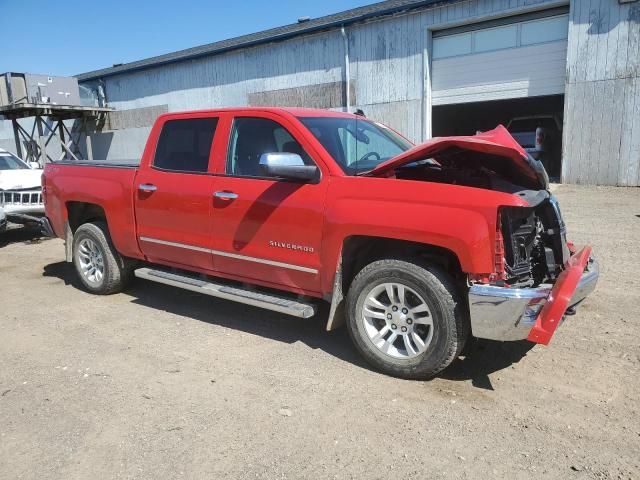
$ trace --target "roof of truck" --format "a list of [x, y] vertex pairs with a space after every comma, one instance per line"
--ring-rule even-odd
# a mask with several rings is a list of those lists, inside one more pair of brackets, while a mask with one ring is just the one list
[[238, 107], [230, 107], [211, 109], [205, 109], [189, 111], [182, 111], [165, 113], [161, 116], [175, 116], [206, 113], [239, 112], [252, 112], [250, 111], [273, 113], [277, 114], [286, 113], [298, 117], [335, 117], [363, 119], [365, 117], [351, 113], [322, 109], [291, 107], [249, 107], [242, 106]]

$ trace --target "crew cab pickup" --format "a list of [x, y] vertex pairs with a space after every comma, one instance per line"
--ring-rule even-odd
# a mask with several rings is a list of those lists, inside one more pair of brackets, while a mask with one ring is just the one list
[[595, 288], [599, 270], [588, 246], [578, 250], [566, 238], [565, 226], [542, 164], [527, 154], [502, 126], [474, 136], [435, 138], [417, 147], [388, 127], [357, 115], [312, 109], [242, 108], [162, 114], [152, 129], [141, 160], [132, 164], [60, 162], [46, 164], [43, 179], [47, 231], [66, 240], [67, 260], [73, 262], [84, 289], [99, 295], [121, 291], [132, 276], [303, 318], [314, 316], [321, 302], [329, 302], [327, 330], [346, 324], [356, 349], [375, 367], [389, 374], [412, 379], [430, 378], [448, 366], [461, 352], [469, 336], [498, 340], [525, 340], [547, 344], [565, 316]]

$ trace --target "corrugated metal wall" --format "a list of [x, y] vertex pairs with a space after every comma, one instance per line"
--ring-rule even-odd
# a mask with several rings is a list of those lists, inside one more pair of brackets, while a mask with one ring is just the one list
[[[287, 42], [268, 45], [172, 64], [150, 69], [105, 78], [105, 88], [110, 106], [120, 110], [138, 109], [165, 104], [169, 111], [174, 111], [248, 105], [252, 94], [330, 83], [342, 82], [343, 73], [342, 64], [343, 41], [339, 31], [319, 35], [307, 36]], [[134, 158], [142, 154], [145, 136], [150, 128], [150, 124], [145, 127], [125, 128], [97, 134], [92, 137], [94, 158], [105, 157], [111, 159]]]
[[[104, 78], [109, 104], [121, 111], [117, 119], [107, 124], [107, 129], [93, 136], [94, 158], [127, 159], [141, 156], [152, 117], [149, 112], [156, 109], [171, 111], [256, 104], [261, 105], [277, 99], [291, 105], [322, 93], [325, 108], [341, 108], [335, 104], [345, 93], [344, 62], [344, 42], [339, 29], [275, 43]], [[640, 2], [621, 4], [616, 0], [571, 0], [568, 50], [563, 177], [567, 182], [621, 185], [640, 185], [640, 49]], [[350, 56], [350, 72], [352, 107], [362, 108], [369, 117], [391, 125], [416, 142], [430, 136], [431, 108], [428, 31], [564, 4], [563, 0], [464, 0], [413, 13], [389, 17], [347, 27]], [[0, 122], [0, 146], [13, 147], [11, 128]]]
[[574, 183], [640, 186], [640, 2], [620, 4], [618, 0], [573, 0], [571, 4], [569, 33], [563, 159], [563, 181]]
[[[244, 105], [264, 104], [264, 98], [291, 98], [292, 93], [299, 92], [299, 98], [305, 98], [304, 88], [308, 87], [311, 94], [315, 85], [331, 85], [344, 81], [344, 42], [339, 29], [329, 32], [301, 37], [286, 41], [105, 78], [105, 87], [110, 105], [120, 110], [166, 105], [169, 111]], [[558, 0], [466, 0], [418, 12], [348, 27], [353, 107], [362, 108], [368, 116], [393, 126], [414, 141], [422, 141], [429, 133], [428, 87], [423, 80], [425, 74], [424, 53], [427, 43], [427, 29], [437, 25], [445, 26], [517, 12], [543, 4], [558, 5]], [[132, 158], [142, 154], [144, 135], [149, 127], [107, 131], [94, 137], [93, 149], [95, 158]], [[327, 108], [335, 108], [334, 104], [326, 104]]]

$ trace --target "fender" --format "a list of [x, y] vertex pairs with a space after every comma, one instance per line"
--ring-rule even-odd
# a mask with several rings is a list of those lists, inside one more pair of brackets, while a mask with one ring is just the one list
[[343, 243], [350, 236], [367, 236], [409, 241], [443, 248], [455, 254], [463, 271], [467, 273], [491, 273], [494, 269], [493, 258], [498, 207], [502, 205], [513, 206], [527, 206], [526, 202], [515, 195], [469, 187], [385, 178], [361, 177], [355, 182], [346, 177], [332, 177], [328, 192], [321, 255], [322, 265], [332, 266], [322, 272], [321, 287], [323, 293], [330, 294], [333, 290], [335, 270]]
[[498, 207], [502, 205], [515, 206], [527, 206], [526, 202], [514, 195], [475, 188], [387, 178], [359, 177], [357, 192], [352, 191], [354, 182], [348, 183], [345, 178], [333, 177], [330, 184], [326, 209], [321, 255], [321, 265], [332, 266], [321, 271], [321, 289], [326, 299], [331, 298], [331, 307], [327, 329], [331, 330], [341, 324], [340, 314], [343, 302], [342, 279], [343, 246], [346, 239], [352, 236], [360, 236], [401, 240], [443, 248], [453, 253], [457, 258], [463, 273], [490, 273], [494, 271], [495, 236]]

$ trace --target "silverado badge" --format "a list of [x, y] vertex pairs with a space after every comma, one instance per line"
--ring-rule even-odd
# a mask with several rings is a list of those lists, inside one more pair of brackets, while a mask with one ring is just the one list
[[270, 240], [269, 242], [269, 246], [274, 247], [282, 248], [310, 253], [315, 252], [313, 247], [294, 244], [286, 242], [282, 242]]

